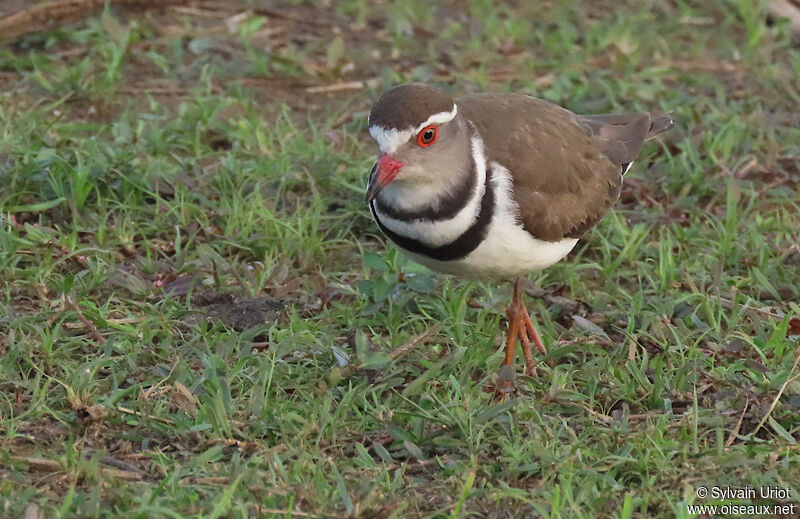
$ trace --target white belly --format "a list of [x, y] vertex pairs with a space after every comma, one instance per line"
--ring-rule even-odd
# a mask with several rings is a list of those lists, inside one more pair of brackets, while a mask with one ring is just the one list
[[491, 224], [486, 238], [479, 246], [463, 259], [452, 261], [441, 261], [400, 249], [415, 261], [433, 270], [471, 279], [504, 278], [512, 278], [547, 268], [564, 258], [577, 244], [578, 239], [565, 239], [558, 242], [547, 242], [533, 238], [519, 225], [511, 225], [507, 222], [498, 221]]

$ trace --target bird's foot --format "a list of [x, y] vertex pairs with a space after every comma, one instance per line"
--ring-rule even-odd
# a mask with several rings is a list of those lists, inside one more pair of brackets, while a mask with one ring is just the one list
[[[546, 354], [546, 350], [535, 328], [528, 311], [521, 300], [516, 300], [506, 309], [506, 313], [509, 323], [509, 327], [507, 341], [507, 353], [510, 346], [513, 355], [513, 347], [518, 339], [522, 349], [526, 365], [523, 375], [537, 377], [536, 363], [532, 355], [531, 342], [533, 342], [541, 353]], [[511, 366], [513, 363], [513, 356], [509, 357], [507, 354], [504, 364]]]
[[[519, 331], [518, 333], [520, 341], [526, 340], [533, 343], [542, 355], [546, 355], [547, 351], [538, 333], [527, 309], [523, 304], [517, 304], [517, 309], [514, 302], [506, 308], [505, 314], [509, 323], [513, 320], [518, 319], [522, 321], [524, 326], [519, 326]], [[521, 337], [523, 328], [525, 332], [525, 338]]]
[[541, 354], [546, 354], [546, 349], [538, 334], [528, 311], [524, 304], [519, 279], [514, 282], [514, 293], [511, 305], [507, 306], [506, 313], [509, 323], [505, 347], [505, 357], [497, 374], [493, 378], [491, 389], [499, 400], [503, 400], [509, 393], [516, 391], [514, 384], [515, 375], [514, 366], [515, 355], [517, 340], [521, 345], [526, 366], [523, 375], [537, 377], [536, 363], [533, 357], [531, 343], [535, 344]]

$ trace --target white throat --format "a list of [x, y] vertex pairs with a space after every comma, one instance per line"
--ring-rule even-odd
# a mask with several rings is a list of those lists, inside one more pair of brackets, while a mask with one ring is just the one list
[[[392, 231], [402, 236], [413, 239], [433, 247], [437, 247], [453, 242], [474, 224], [481, 209], [481, 201], [486, 189], [487, 163], [482, 139], [477, 135], [472, 135], [471, 140], [471, 152], [474, 160], [476, 180], [473, 191], [464, 206], [452, 218], [433, 221], [427, 218], [417, 218], [409, 221], [393, 218], [380, 210], [378, 205], [373, 203], [376, 214], [382, 224]], [[392, 196], [391, 204], [397, 206], [400, 201], [407, 202], [411, 205], [403, 209], [409, 209], [415, 206], [424, 206], [426, 196], [419, 193], [417, 189], [414, 193], [410, 193], [406, 196], [399, 198]], [[384, 196], [383, 190], [378, 196]]]

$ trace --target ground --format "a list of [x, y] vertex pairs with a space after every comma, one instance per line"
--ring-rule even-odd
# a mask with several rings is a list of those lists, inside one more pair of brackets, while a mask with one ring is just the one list
[[[787, 505], [800, 502], [800, 247], [800, 47], [783, 22], [769, 19], [761, 1], [496, 2], [485, 0], [376, 2], [374, 1], [201, 2], [153, 9], [114, 9], [14, 40], [0, 52], [0, 517], [531, 517], [570, 518], [695, 517], [688, 504], [726, 504], [729, 500], [698, 496], [699, 487], [788, 488], [789, 496], [736, 502]], [[518, 377], [517, 392], [498, 404], [489, 391], [498, 368], [510, 284], [470, 283], [430, 273], [402, 258], [380, 234], [364, 207], [364, 183], [377, 149], [365, 129], [368, 109], [386, 87], [412, 80], [434, 83], [457, 95], [480, 91], [519, 91], [545, 98], [581, 113], [673, 110], [677, 129], [645, 147], [614, 210], [558, 265], [528, 278], [527, 301], [550, 348], [535, 378]]]

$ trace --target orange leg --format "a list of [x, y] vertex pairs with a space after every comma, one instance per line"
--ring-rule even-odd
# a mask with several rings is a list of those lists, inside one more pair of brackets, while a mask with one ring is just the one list
[[524, 304], [519, 278], [514, 281], [514, 292], [512, 302], [506, 311], [509, 322], [509, 328], [506, 342], [503, 366], [513, 366], [517, 339], [521, 345], [526, 366], [524, 374], [528, 376], [537, 376], [536, 364], [531, 349], [531, 341], [535, 344], [541, 354], [546, 355], [546, 349]]
[[536, 330], [533, 322], [526, 308], [523, 315], [524, 316], [525, 324], [527, 331], [528, 336], [534, 343], [539, 351], [543, 355], [547, 354], [546, 348]]

